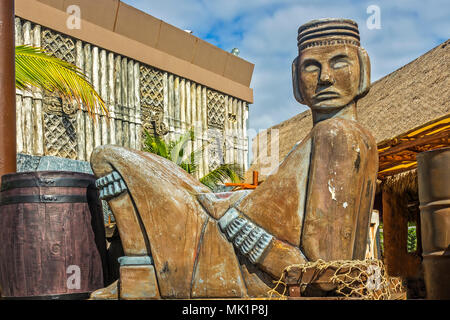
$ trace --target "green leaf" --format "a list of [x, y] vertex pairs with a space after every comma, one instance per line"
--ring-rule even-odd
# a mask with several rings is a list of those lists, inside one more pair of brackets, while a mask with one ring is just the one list
[[221, 183], [226, 183], [224, 182], [229, 181], [232, 183], [240, 183], [243, 178], [239, 171], [241, 171], [238, 165], [232, 164], [222, 164], [221, 166], [214, 170], [210, 172], [199, 180], [202, 183], [211, 189], [214, 189], [214, 187]]
[[417, 249], [417, 241], [416, 226], [412, 226], [408, 227], [407, 246], [407, 251], [411, 253], [411, 252], [415, 252]]
[[165, 141], [158, 136], [152, 136], [148, 131], [144, 129], [144, 133], [146, 136], [143, 146], [143, 151], [144, 151], [156, 154], [164, 158], [171, 160], [170, 157], [169, 148]]
[[[202, 158], [203, 153], [208, 144], [204, 144], [202, 148], [192, 151], [188, 154], [185, 153], [187, 144], [191, 141], [194, 141], [194, 133], [192, 129], [173, 141], [165, 142], [160, 136], [153, 136], [146, 130], [144, 130], [146, 137], [144, 141], [143, 151], [154, 153], [175, 163], [188, 173], [193, 174], [198, 171], [199, 166], [199, 162]], [[199, 180], [199, 181], [211, 189], [212, 189], [219, 184], [229, 181], [233, 183], [240, 183], [243, 178], [241, 172], [239, 165], [229, 164], [223, 164], [218, 168], [210, 172]]]
[[192, 141], [192, 131], [189, 131], [184, 134], [177, 140], [169, 146], [170, 157], [171, 161], [175, 162], [177, 165], [181, 165], [181, 163], [186, 162], [185, 158], [186, 158], [185, 152], [186, 148], [187, 147], [189, 142]]

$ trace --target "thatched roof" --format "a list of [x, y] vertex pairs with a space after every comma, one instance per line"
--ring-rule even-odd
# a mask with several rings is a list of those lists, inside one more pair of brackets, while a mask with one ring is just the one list
[[[365, 97], [358, 101], [358, 119], [361, 124], [370, 130], [376, 139], [377, 143], [381, 144], [410, 130], [450, 114], [450, 39], [406, 65], [373, 83], [369, 92]], [[268, 129], [279, 129], [279, 156], [281, 161], [298, 141], [302, 140], [310, 131], [312, 127], [312, 113], [308, 110]], [[246, 176], [250, 177], [253, 170], [260, 171], [258, 161], [254, 162]], [[266, 154], [263, 149], [259, 154]], [[256, 143], [258, 136], [252, 142]]]
[[402, 194], [406, 192], [415, 193], [418, 188], [418, 183], [417, 168], [409, 171], [401, 173], [391, 176], [386, 179], [381, 187], [382, 189], [391, 190], [398, 194]]

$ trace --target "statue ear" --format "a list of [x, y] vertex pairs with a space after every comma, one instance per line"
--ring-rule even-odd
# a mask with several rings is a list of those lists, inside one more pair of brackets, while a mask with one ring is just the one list
[[364, 48], [359, 48], [358, 53], [360, 65], [360, 80], [358, 93], [358, 97], [361, 97], [365, 95], [369, 91], [370, 85], [370, 76], [371, 68], [369, 56]]
[[297, 69], [298, 61], [298, 57], [296, 57], [293, 62], [292, 65], [292, 74], [293, 90], [294, 96], [297, 101], [301, 104], [304, 104], [303, 97], [302, 99], [301, 93], [299, 87], [298, 74]]

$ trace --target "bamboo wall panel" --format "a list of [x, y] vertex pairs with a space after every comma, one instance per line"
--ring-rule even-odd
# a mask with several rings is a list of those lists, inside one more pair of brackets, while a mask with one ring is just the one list
[[17, 152], [35, 155], [50, 155], [78, 160], [89, 161], [94, 148], [101, 145], [114, 144], [142, 150], [144, 138], [144, 129], [155, 135], [163, 136], [166, 141], [174, 140], [191, 129], [195, 134], [194, 141], [189, 143], [190, 150], [203, 150], [196, 159], [199, 166], [196, 176], [200, 177], [224, 163], [236, 163], [244, 171], [247, 167], [248, 144], [246, 134], [247, 130], [248, 106], [245, 102], [206, 87], [189, 80], [103, 49], [93, 44], [79, 40], [16, 17], [16, 43], [41, 46], [51, 54], [74, 64], [83, 71], [104, 100], [110, 113], [109, 117], [98, 113], [95, 122], [88, 114], [86, 108], [70, 101], [66, 102], [54, 94], [34, 89], [30, 92], [17, 90], [16, 100], [17, 108]]

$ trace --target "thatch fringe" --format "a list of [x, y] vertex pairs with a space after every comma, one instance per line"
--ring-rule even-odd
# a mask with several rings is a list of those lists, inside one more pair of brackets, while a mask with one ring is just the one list
[[406, 192], [414, 193], [418, 193], [418, 187], [417, 168], [409, 171], [404, 172], [391, 176], [387, 177], [382, 184], [382, 190], [402, 194]]

